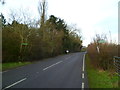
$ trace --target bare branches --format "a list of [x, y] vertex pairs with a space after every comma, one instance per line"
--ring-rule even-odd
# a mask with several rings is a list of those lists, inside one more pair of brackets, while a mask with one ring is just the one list
[[47, 9], [47, 4], [46, 0], [41, 0], [43, 1], [39, 1], [38, 10], [38, 11], [40, 15], [40, 20], [41, 18], [40, 22], [40, 26], [42, 26], [45, 22]]
[[17, 22], [29, 25], [30, 24], [32, 19], [31, 20], [31, 15], [29, 9], [23, 10], [22, 8], [20, 9], [9, 10], [11, 11], [10, 14], [10, 19], [9, 17], [10, 21], [17, 21]]

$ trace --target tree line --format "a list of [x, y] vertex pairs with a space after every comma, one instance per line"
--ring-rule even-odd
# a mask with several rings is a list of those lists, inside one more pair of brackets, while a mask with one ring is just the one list
[[[42, 2], [40, 2], [39, 11], [40, 15], [40, 19], [38, 25], [34, 26], [32, 25], [38, 23], [36, 22], [35, 22], [30, 25], [26, 24], [27, 23], [22, 23], [15, 19], [11, 22], [13, 23], [6, 23], [6, 21], [3, 15], [4, 14], [1, 14], [2, 24], [2, 56], [3, 62], [14, 62], [25, 61], [29, 61], [40, 60], [47, 57], [50, 57], [62, 54], [64, 54], [66, 50], [70, 50], [68, 51], [73, 52], [79, 51], [82, 47], [82, 41], [81, 36], [76, 33], [75, 31], [70, 29], [63, 19], [57, 17], [53, 15], [50, 15], [48, 19], [45, 19], [46, 13], [46, 4], [45, 0]], [[77, 30], [76, 28], [73, 29]]]

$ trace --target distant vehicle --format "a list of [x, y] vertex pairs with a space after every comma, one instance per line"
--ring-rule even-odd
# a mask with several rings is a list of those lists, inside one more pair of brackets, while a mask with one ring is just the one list
[[66, 52], [67, 55], [69, 52], [69, 50], [64, 51]]

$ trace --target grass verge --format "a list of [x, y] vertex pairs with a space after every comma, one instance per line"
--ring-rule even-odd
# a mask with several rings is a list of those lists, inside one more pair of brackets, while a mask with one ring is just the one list
[[90, 62], [90, 59], [86, 53], [86, 66], [88, 78], [89, 86], [89, 88], [118, 88], [118, 78], [117, 74], [114, 74], [110, 75], [112, 74], [108, 71], [105, 71], [94, 68]]
[[[26, 62], [10, 62], [4, 63], [0, 63], [0, 72], [3, 71], [15, 68], [29, 64], [32, 64], [38, 62], [37, 59], [36, 61], [28, 62], [30, 61]], [[49, 57], [47, 58], [40, 59], [42, 60], [40, 61], [45, 60], [49, 58], [53, 58], [54, 57]], [[60, 56], [65, 54], [60, 54], [62, 55], [57, 55]], [[53, 56], [56, 57], [58, 56]]]
[[15, 68], [29, 64], [33, 63], [31, 62], [11, 62], [7, 63], [2, 63], [2, 71], [3, 71]]

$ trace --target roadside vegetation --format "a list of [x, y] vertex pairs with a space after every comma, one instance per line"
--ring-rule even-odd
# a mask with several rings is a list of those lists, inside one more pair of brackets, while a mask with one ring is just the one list
[[6, 62], [8, 63], [3, 63], [2, 66], [2, 71], [5, 71], [6, 70], [15, 68], [26, 65], [31, 64], [31, 62]]
[[[2, 20], [2, 57], [3, 69], [11, 68], [12, 66], [14, 67], [25, 64], [24, 62], [29, 62], [44, 59], [42, 58], [46, 58], [56, 56], [62, 54], [64, 54], [66, 50], [70, 50], [68, 51], [73, 52], [79, 51], [82, 47], [82, 39], [80, 34], [77, 33], [79, 33], [77, 28], [75, 27], [72, 28], [66, 24], [64, 20], [53, 15], [50, 15], [49, 18], [45, 18], [47, 17], [47, 5], [46, 0], [42, 1], [44, 2], [39, 2], [38, 9], [39, 15], [40, 17], [35, 16], [37, 17], [34, 18], [39, 18], [39, 20], [31, 20], [30, 18], [30, 14], [25, 13], [28, 11], [16, 11], [16, 10], [11, 12], [10, 17], [11, 23], [5, 20], [4, 16], [2, 13], [0, 16]], [[21, 64], [19, 63], [20, 61], [21, 63]]]
[[[113, 58], [114, 56], [118, 56], [118, 45], [114, 43], [110, 42], [108, 42], [106, 35], [101, 35], [101, 37], [98, 33], [95, 38], [94, 38], [92, 43], [88, 45], [87, 52], [86, 60], [87, 68], [88, 77], [90, 88], [118, 88], [118, 85], [119, 79], [115, 69]], [[105, 42], [100, 43], [101, 40]], [[99, 50], [97, 48], [98, 46]]]
[[110, 73], [112, 72], [102, 70], [94, 67], [88, 55], [87, 53], [86, 58], [86, 67], [88, 79], [89, 84], [89, 88], [118, 88], [118, 79], [119, 79], [117, 74], [115, 73]]

